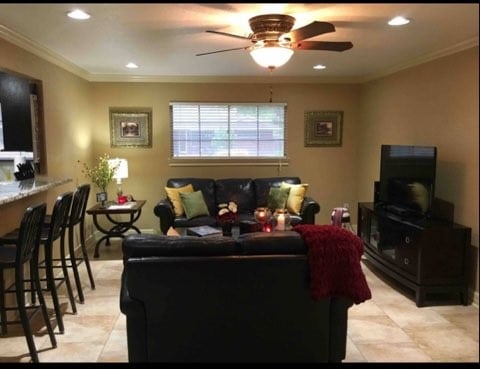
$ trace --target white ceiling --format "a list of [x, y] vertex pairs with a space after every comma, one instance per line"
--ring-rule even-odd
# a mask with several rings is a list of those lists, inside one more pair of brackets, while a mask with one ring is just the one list
[[[245, 80], [260, 77], [269, 78], [270, 72], [254, 63], [246, 49], [200, 56], [194, 54], [250, 45], [249, 41], [204, 32], [209, 29], [247, 36], [250, 31], [248, 20], [252, 16], [270, 13], [290, 14], [296, 18], [294, 29], [316, 20], [330, 22], [335, 25], [337, 31], [308, 39], [320, 41], [352, 41], [353, 48], [344, 52], [297, 50], [290, 61], [284, 66], [272, 71], [275, 78], [315, 80], [363, 81], [399, 70], [409, 66], [478, 45], [479, 5], [474, 3], [454, 4], [380, 4], [376, 3], [302, 4], [259, 4], [249, 3], [171, 4], [139, 3], [103, 4], [88, 3], [82, 4], [20, 4], [0, 4], [0, 37], [27, 49], [91, 81], [166, 80], [189, 80], [226, 77]], [[65, 13], [78, 7], [92, 15], [88, 21], [73, 21]], [[398, 14], [411, 19], [411, 23], [403, 27], [389, 27], [387, 21]], [[124, 68], [128, 62], [134, 62], [141, 67], [135, 70]], [[312, 68], [317, 64], [325, 64], [327, 69], [319, 71]]]

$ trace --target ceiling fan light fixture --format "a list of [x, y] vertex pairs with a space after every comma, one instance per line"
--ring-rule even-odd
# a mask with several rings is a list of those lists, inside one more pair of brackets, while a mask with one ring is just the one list
[[266, 47], [254, 48], [249, 52], [255, 62], [259, 65], [266, 68], [277, 68], [287, 63], [290, 59], [293, 54], [293, 50], [291, 48], [275, 46], [270, 46]]

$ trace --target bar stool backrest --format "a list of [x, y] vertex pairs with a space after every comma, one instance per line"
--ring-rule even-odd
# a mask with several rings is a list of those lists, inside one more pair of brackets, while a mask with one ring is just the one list
[[31, 259], [39, 243], [46, 212], [46, 202], [27, 208], [22, 219], [19, 231], [18, 243], [16, 253], [16, 263], [20, 266]]
[[79, 222], [83, 220], [87, 204], [89, 194], [90, 190], [90, 184], [85, 184], [78, 187], [75, 192], [73, 196], [72, 207], [70, 215], [70, 219], [69, 224], [71, 226], [78, 224]]
[[55, 202], [52, 213], [49, 231], [48, 238], [51, 241], [58, 239], [65, 230], [65, 224], [67, 223], [72, 201], [73, 196], [73, 192], [67, 192], [58, 196]]

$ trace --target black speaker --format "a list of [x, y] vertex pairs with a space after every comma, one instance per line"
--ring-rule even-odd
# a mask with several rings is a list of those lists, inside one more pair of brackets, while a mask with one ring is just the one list
[[379, 181], [375, 181], [374, 184], [374, 189], [373, 198], [374, 204], [377, 204], [379, 202], [380, 198], [380, 183]]

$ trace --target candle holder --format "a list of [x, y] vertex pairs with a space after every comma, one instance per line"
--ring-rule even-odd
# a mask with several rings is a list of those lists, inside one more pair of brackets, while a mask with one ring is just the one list
[[261, 228], [263, 232], [270, 232], [272, 229], [270, 222], [272, 215], [270, 209], [266, 207], [260, 207], [255, 210], [254, 215], [255, 218], [257, 222], [261, 224]]
[[289, 230], [290, 228], [291, 217], [287, 209], [276, 209], [273, 215], [273, 228], [276, 230], [282, 231]]

